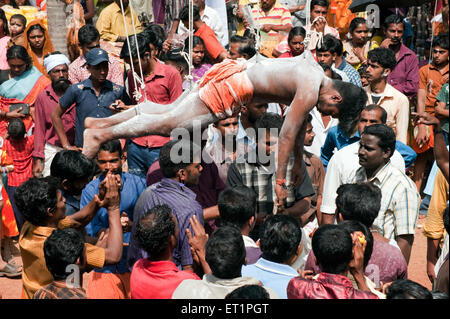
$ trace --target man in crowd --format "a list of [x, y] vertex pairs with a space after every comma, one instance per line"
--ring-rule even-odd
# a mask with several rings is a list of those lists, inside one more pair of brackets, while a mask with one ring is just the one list
[[[97, 155], [96, 161], [101, 173], [101, 175], [88, 184], [83, 190], [81, 198], [81, 206], [82, 208], [90, 202], [100, 191], [100, 185], [110, 171], [120, 182], [121, 187], [120, 192], [120, 203], [121, 221], [123, 229], [123, 241], [125, 245], [123, 251], [121, 261], [116, 264], [101, 268], [96, 268], [90, 275], [87, 292], [88, 298], [97, 299], [129, 299], [130, 295], [130, 273], [126, 264], [127, 250], [129, 241], [134, 209], [141, 193], [145, 190], [146, 186], [145, 179], [129, 173], [122, 172], [122, 165], [124, 161], [122, 148], [119, 140], [112, 140], [101, 145], [100, 149]], [[86, 234], [92, 237], [99, 237], [102, 230], [109, 228], [108, 212], [103, 207], [86, 227]]]
[[[96, 26], [99, 31], [102, 40], [116, 42], [125, 42], [127, 36], [135, 32], [138, 33], [143, 31], [141, 23], [136, 13], [129, 5], [129, 0], [113, 0], [115, 1], [101, 11], [97, 21]], [[124, 13], [122, 15], [121, 5], [122, 1]], [[124, 25], [124, 20], [123, 15], [125, 15], [125, 21], [126, 25]], [[134, 23], [136, 31], [132, 28]]]
[[246, 251], [246, 257], [247, 265], [255, 263], [258, 260], [262, 253], [259, 247], [249, 235], [256, 223], [256, 193], [249, 187], [242, 185], [241, 186], [231, 187], [224, 190], [219, 196], [218, 207], [219, 205], [220, 218], [223, 225], [232, 225], [238, 227], [241, 231]]
[[[69, 87], [64, 95], [60, 98], [58, 107], [57, 105], [52, 114], [52, 121], [57, 134], [64, 149], [72, 149], [77, 150], [83, 146], [83, 135], [85, 128], [85, 120], [87, 117], [104, 118], [114, 114], [109, 106], [119, 99], [124, 101], [126, 104], [130, 104], [129, 98], [123, 87], [111, 82], [107, 78], [109, 67], [109, 58], [107, 52], [99, 48], [94, 48], [89, 51], [86, 56], [86, 62], [91, 76], [85, 80]], [[62, 122], [62, 116], [74, 103], [76, 109], [75, 136], [74, 146], [70, 144]]]
[[382, 193], [382, 199], [380, 211], [373, 224], [385, 238], [396, 240], [408, 264], [414, 237], [420, 202], [420, 196], [412, 180], [404, 174], [404, 172], [393, 166], [390, 160], [395, 149], [395, 136], [392, 129], [385, 125], [379, 124], [375, 124], [365, 128], [361, 137], [358, 155], [361, 167], [356, 171], [353, 182], [365, 182], [369, 181], [380, 188]]
[[391, 50], [394, 52], [396, 61], [395, 68], [391, 69], [391, 70], [387, 77], [387, 83], [409, 98], [416, 96], [419, 82], [418, 73], [419, 72], [417, 55], [403, 44], [402, 39], [405, 27], [404, 20], [400, 15], [390, 15], [385, 20], [383, 24], [384, 39], [380, 45], [381, 48], [386, 48]]
[[405, 95], [388, 83], [387, 79], [389, 75], [396, 67], [396, 59], [393, 51], [386, 48], [377, 48], [368, 52], [367, 68], [366, 73], [369, 84], [365, 89], [368, 97], [368, 104], [376, 104], [384, 108], [388, 114], [387, 119], [387, 125], [393, 129], [398, 140], [405, 144], [407, 143], [407, 137], [409, 121], [409, 100]]
[[[71, 84], [68, 78], [68, 72], [69, 62], [68, 58], [58, 52], [56, 52], [44, 58], [44, 63], [52, 83], [43, 90], [38, 96], [35, 103], [35, 119], [33, 159], [33, 176], [38, 177], [50, 175], [50, 166], [56, 153], [62, 150], [62, 145], [54, 128], [51, 117], [53, 111], [59, 103], [59, 99], [66, 91]], [[73, 145], [75, 133], [75, 109], [73, 105], [62, 115], [62, 121], [69, 143]]]
[[[100, 48], [100, 34], [96, 27], [90, 24], [86, 24], [79, 29], [78, 34], [79, 47], [81, 50], [81, 55], [69, 65], [69, 79], [72, 84], [81, 82], [89, 78], [90, 74], [86, 60], [86, 56], [90, 49]], [[123, 69], [121, 65], [121, 61], [113, 55], [108, 54], [109, 64], [107, 79], [113, 83], [123, 86], [124, 82], [123, 73]]]
[[256, 51], [254, 47], [254, 41], [248, 37], [241, 36], [237, 35], [235, 35], [230, 38], [229, 50], [228, 48], [229, 58], [232, 59], [243, 58], [247, 60], [251, 58], [255, 53], [256, 55]]

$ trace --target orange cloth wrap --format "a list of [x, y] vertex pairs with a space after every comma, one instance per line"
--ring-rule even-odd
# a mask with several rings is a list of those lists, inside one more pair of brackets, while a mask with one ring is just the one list
[[246, 70], [246, 65], [238, 61], [227, 59], [222, 62], [213, 66], [199, 81], [199, 95], [201, 99], [216, 116], [220, 120], [230, 117], [239, 112], [241, 106], [251, 101], [253, 96], [253, 86], [246, 73], [241, 71]]

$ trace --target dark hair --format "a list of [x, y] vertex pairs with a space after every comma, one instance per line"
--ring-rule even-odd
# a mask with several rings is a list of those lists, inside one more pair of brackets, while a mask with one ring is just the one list
[[379, 212], [381, 205], [381, 190], [376, 186], [369, 183], [363, 183], [359, 184], [342, 184], [337, 190], [336, 205], [338, 213], [342, 214], [343, 220], [354, 220], [362, 223], [367, 227], [371, 227]]
[[270, 112], [266, 112], [257, 119], [254, 125], [255, 135], [256, 141], [258, 141], [260, 137], [259, 135], [259, 131], [263, 129], [267, 132], [267, 131], [271, 132], [271, 129], [277, 129], [277, 136], [278, 136], [281, 130], [281, 128], [283, 124], [283, 119], [279, 114]]
[[327, 0], [312, 0], [310, 6], [311, 12], [313, 9], [315, 5], [320, 6], [328, 8], [329, 6], [329, 1]]
[[253, 299], [251, 300], [260, 299], [270, 299], [270, 297], [266, 289], [259, 285], [244, 285], [233, 290], [233, 291], [226, 295], [224, 299]]
[[206, 260], [210, 267], [214, 276], [223, 279], [233, 279], [241, 276], [241, 269], [245, 262], [246, 252], [242, 235], [237, 227], [230, 226], [222, 226], [213, 233], [206, 244]]
[[434, 43], [434, 47], [439, 47], [443, 49], [448, 51], [449, 49], [449, 34], [447, 33], [440, 33], [438, 36], [437, 35], [433, 41]]
[[[156, 39], [156, 35], [153, 33], [140, 33], [136, 35], [131, 35], [128, 37], [130, 44], [128, 47], [128, 41], [125, 41], [123, 46], [121, 50], [120, 57], [122, 59], [128, 58], [133, 59], [138, 57], [138, 52], [141, 60], [146, 52], [151, 53], [151, 49], [149, 45], [149, 40], [152, 34]], [[131, 50], [131, 58], [130, 56], [130, 52]], [[130, 50], [127, 48], [130, 47]], [[136, 41], [137, 38], [137, 43]]]
[[382, 124], [386, 124], [387, 118], [387, 114], [386, 110], [382, 107], [376, 104], [367, 104], [363, 109], [363, 111], [367, 111], [378, 110], [381, 112], [381, 116], [380, 121], [381, 119]]
[[256, 214], [256, 193], [250, 188], [244, 185], [240, 185], [242, 186], [230, 187], [220, 193], [218, 199], [218, 205], [221, 221], [224, 223], [229, 223], [238, 227], [241, 229], [248, 220]]
[[[13, 8], [18, 9], [19, 9], [19, 7], [16, 2], [15, 0], [10, 0], [10, 4]], [[26, 0], [25, 4], [23, 5], [27, 5], [29, 6], [30, 4], [28, 0]]]
[[65, 179], [69, 181], [75, 181], [82, 178], [87, 177], [92, 177], [94, 173], [95, 166], [93, 162], [80, 152], [72, 150], [62, 150], [55, 155], [53, 159], [50, 167], [50, 171], [51, 175], [60, 179], [61, 181]]
[[446, 209], [444, 211], [443, 215], [443, 219], [444, 227], [447, 232], [447, 234], [450, 233], [449, 220], [449, 206], [447, 205]]
[[9, 122], [7, 129], [7, 130], [9, 137], [16, 141], [18, 141], [24, 139], [26, 131], [25, 125], [23, 121], [19, 118], [12, 118]]
[[324, 72], [325, 72], [329, 70], [331, 73], [331, 79], [338, 80], [342, 80], [342, 77], [332, 69], [330, 65], [324, 62], [318, 62], [318, 63], [322, 68]]
[[187, 72], [189, 69], [189, 65], [188, 63], [182, 54], [183, 50], [180, 48], [177, 49], [173, 49], [166, 52], [162, 55], [161, 59], [164, 61], [171, 61], [181, 66], [186, 69]]
[[159, 25], [155, 24], [151, 24], [144, 30], [143, 34], [148, 37], [148, 42], [152, 44], [161, 51], [162, 49], [163, 44], [167, 37], [165, 32], [163, 28]]
[[257, 52], [255, 46], [255, 42], [252, 38], [248, 37], [243, 37], [248, 40], [242, 45], [240, 45], [238, 49], [238, 53], [241, 55], [247, 55], [248, 60], [249, 59], [253, 57]]
[[365, 24], [367, 23], [365, 19], [361, 17], [356, 17], [350, 22], [349, 29], [350, 34], [361, 24]]
[[306, 120], [307, 124], [311, 123], [313, 118], [311, 114], [312, 113], [308, 113]]
[[95, 41], [100, 38], [100, 34], [98, 30], [94, 25], [90, 24], [86, 24], [80, 28], [78, 32], [78, 41], [80, 46], [86, 45], [91, 43]]
[[[188, 140], [182, 139], [178, 140], [174, 140], [170, 141], [163, 145], [160, 151], [159, 158], [159, 162], [161, 171], [164, 177], [169, 178], [175, 177], [177, 173], [180, 169], [184, 169], [188, 166], [193, 163], [194, 157], [200, 157], [200, 153], [198, 145], [195, 144]], [[176, 159], [171, 156], [172, 155], [181, 157], [180, 159]], [[177, 151], [175, 154], [172, 150], [175, 147]]]
[[392, 71], [395, 67], [397, 63], [394, 52], [391, 49], [378, 47], [368, 52], [368, 58], [371, 62], [380, 64], [381, 67], [386, 69], [386, 68], [391, 70]]
[[355, 220], [347, 220], [337, 224], [341, 227], [346, 230], [351, 234], [357, 231], [362, 232], [364, 235], [367, 243], [366, 247], [364, 251], [364, 260], [363, 264], [364, 268], [366, 267], [371, 257], [373, 250], [373, 240], [374, 242], [373, 236], [371, 232], [366, 226], [359, 222]]
[[292, 39], [293, 37], [298, 36], [302, 36], [304, 39], [306, 35], [306, 30], [302, 27], [301, 26], [297, 26], [297, 27], [292, 28], [289, 33], [288, 38], [288, 44]]
[[16, 58], [22, 60], [26, 63], [26, 70], [29, 70], [33, 66], [32, 59], [25, 48], [23, 46], [19, 45], [12, 45], [7, 51], [7, 52], [6, 56], [8, 61], [11, 59]]
[[389, 25], [392, 24], [402, 24], [404, 28], [405, 26], [405, 24], [402, 16], [394, 14], [391, 15], [390, 15], [384, 20], [383, 27], [384, 29], [388, 29]]
[[419, 284], [410, 280], [404, 279], [398, 279], [391, 284], [387, 289], [386, 299], [433, 299], [431, 292], [426, 288]]
[[357, 71], [362, 78], [363, 75], [364, 77], [367, 70], [367, 64], [363, 63], [365, 64], [363, 64], [359, 67]]
[[99, 153], [101, 151], [105, 151], [109, 153], [113, 153], [117, 152], [119, 153], [119, 157], [121, 157], [123, 153], [123, 151], [121, 143], [119, 139], [112, 139], [114, 140], [110, 140], [100, 145], [99, 149]]
[[388, 149], [392, 150], [390, 156], [392, 156], [395, 150], [396, 141], [396, 137], [393, 129], [388, 126], [384, 124], [373, 124], [375, 125], [366, 126], [362, 134], [367, 134], [375, 136], [379, 138], [378, 147], [379, 145], [384, 152]]
[[77, 259], [82, 257], [85, 244], [81, 235], [78, 231], [72, 228], [67, 228], [65, 229], [55, 229], [50, 236], [45, 240], [43, 248], [46, 265], [55, 280], [65, 280], [71, 272], [66, 272], [67, 265], [76, 264]]
[[[35, 24], [30, 27], [27, 31], [27, 37], [29, 36], [31, 32], [35, 30], [39, 30], [45, 35], [46, 30], [42, 25], [38, 23], [39, 24]], [[48, 40], [47, 38], [46, 41]]]
[[353, 257], [352, 249], [353, 245], [351, 236], [349, 232], [340, 226], [332, 224], [326, 224], [319, 227], [314, 233], [312, 240], [312, 249], [316, 258], [321, 271], [333, 274], [339, 274], [345, 271]]
[[243, 36], [236, 35], [232, 35], [230, 39], [230, 43], [246, 43], [248, 40], [248, 38]]
[[[195, 34], [192, 38], [193, 45], [192, 46], [193, 48], [198, 45], [202, 45], [205, 46], [203, 39], [198, 36], [195, 36]], [[184, 44], [185, 51], [188, 52], [189, 46], [189, 38], [186, 38]]]
[[277, 214], [269, 217], [263, 224], [260, 231], [260, 248], [262, 252], [262, 257], [267, 260], [278, 263], [284, 263], [295, 254], [301, 241], [302, 232], [298, 223], [293, 217], [287, 215]]
[[156, 206], [146, 212], [144, 216], [140, 218], [136, 225], [135, 231], [134, 235], [140, 247], [149, 254], [151, 258], [159, 257], [168, 245], [170, 237], [176, 233], [176, 226], [175, 222], [172, 218], [172, 210], [166, 204]]
[[338, 91], [341, 96], [343, 100], [339, 105], [339, 122], [338, 127], [348, 136], [350, 136], [357, 122], [361, 112], [367, 101], [367, 95], [363, 88], [357, 86], [350, 83], [339, 80], [333, 80], [333, 87]]
[[323, 42], [321, 48], [317, 47], [316, 50], [318, 52], [328, 52], [328, 51], [332, 54], [336, 53], [338, 56], [342, 56], [343, 52], [343, 46], [342, 41], [338, 39], [334, 36], [330, 34], [328, 34], [323, 37]]
[[16, 190], [14, 197], [17, 206], [27, 221], [36, 226], [46, 226], [46, 222], [48, 215], [47, 209], [56, 209], [57, 199], [57, 191], [59, 188], [59, 179], [49, 176], [48, 177], [40, 178], [33, 177], [19, 186]]
[[21, 14], [15, 14], [10, 17], [10, 22], [12, 19], [16, 19], [21, 21], [25, 29], [27, 22], [27, 20], [25, 16]]
[[[185, 5], [181, 10], [179, 16], [180, 21], [189, 21], [189, 5]], [[194, 5], [193, 8], [193, 21], [196, 21], [201, 20], [199, 9], [198, 7]]]
[[4, 10], [0, 8], [0, 18], [3, 22], [3, 32], [5, 36], [7, 36], [9, 35], [8, 20], [6, 17]]

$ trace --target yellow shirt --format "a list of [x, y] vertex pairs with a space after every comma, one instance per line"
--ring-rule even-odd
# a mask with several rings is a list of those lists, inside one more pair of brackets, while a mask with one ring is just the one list
[[423, 232], [424, 236], [433, 239], [441, 239], [445, 233], [445, 230], [443, 220], [443, 213], [447, 205], [446, 203], [449, 199], [449, 184], [440, 169], [436, 175], [432, 196], [430, 202], [430, 203], [426, 220], [423, 227]]
[[[47, 268], [43, 249], [45, 240], [51, 235], [55, 228], [51, 227], [36, 226], [27, 221], [23, 225], [20, 235], [19, 243], [23, 265], [22, 279], [23, 285], [23, 298], [28, 299], [32, 299], [35, 292], [44, 286], [53, 282], [53, 277]], [[85, 243], [87, 264], [95, 268], [103, 268], [105, 260], [105, 249]], [[62, 229], [71, 227], [71, 219], [67, 217], [59, 222], [58, 228]]]
[[[402, 93], [390, 85], [386, 83], [386, 87], [379, 100], [377, 104], [385, 109], [387, 113], [387, 121], [386, 125], [392, 128], [396, 135], [396, 139], [400, 141], [405, 144], [407, 144], [407, 137], [409, 121], [409, 101], [407, 97]], [[368, 97], [367, 105], [373, 103], [370, 86], [369, 84], [365, 89]]]
[[[119, 36], [126, 36], [134, 34], [130, 9], [129, 5], [125, 10], [125, 16], [126, 26], [128, 33], [128, 35], [125, 30], [122, 12], [119, 5], [114, 2], [102, 10], [99, 16], [97, 21], [96, 26], [100, 34], [101, 39], [108, 41], [116, 42]], [[142, 26], [135, 11], [133, 11], [134, 22], [136, 29], [136, 33], [142, 32]]]

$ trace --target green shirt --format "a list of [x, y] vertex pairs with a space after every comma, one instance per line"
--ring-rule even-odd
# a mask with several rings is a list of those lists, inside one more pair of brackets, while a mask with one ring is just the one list
[[[449, 109], [449, 84], [448, 82], [443, 85], [436, 98], [438, 102], [445, 102], [446, 104], [446, 109]], [[449, 119], [447, 118], [442, 120], [441, 125], [442, 130], [448, 133], [449, 133]]]

